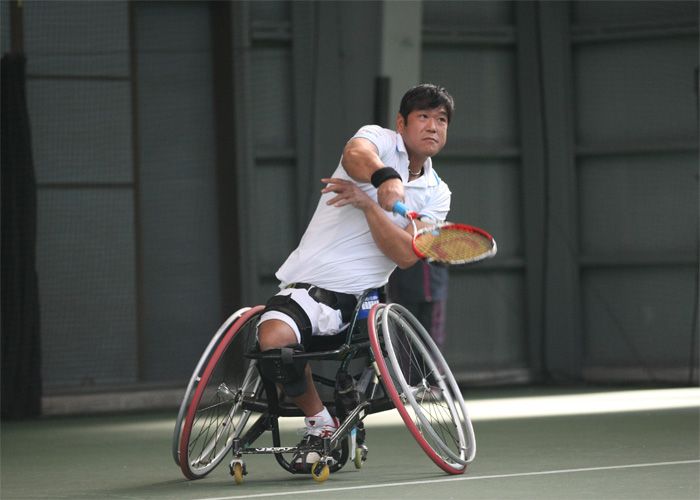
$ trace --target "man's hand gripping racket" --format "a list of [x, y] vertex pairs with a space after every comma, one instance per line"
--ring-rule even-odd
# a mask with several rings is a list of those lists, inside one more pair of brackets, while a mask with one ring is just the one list
[[[458, 267], [488, 259], [494, 256], [497, 252], [496, 242], [487, 232], [475, 227], [456, 223], [436, 221], [411, 211], [406, 205], [399, 201], [393, 207], [394, 212], [411, 220], [414, 230], [412, 245], [417, 256], [429, 264], [447, 267]], [[417, 230], [415, 220], [431, 224], [426, 227]]]

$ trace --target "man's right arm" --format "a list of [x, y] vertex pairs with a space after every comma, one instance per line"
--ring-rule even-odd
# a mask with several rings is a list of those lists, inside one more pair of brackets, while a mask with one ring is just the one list
[[[357, 182], [370, 183], [373, 174], [378, 170], [386, 167], [381, 160], [376, 146], [367, 139], [358, 137], [349, 141], [343, 150], [342, 166], [350, 177]], [[392, 211], [394, 204], [398, 201], [404, 201], [405, 193], [402, 180], [398, 178], [393, 178], [382, 182], [377, 191], [377, 202], [385, 211]]]

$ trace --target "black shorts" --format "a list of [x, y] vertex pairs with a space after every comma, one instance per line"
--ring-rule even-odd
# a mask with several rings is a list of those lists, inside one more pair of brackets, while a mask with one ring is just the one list
[[[298, 327], [301, 337], [301, 343], [307, 348], [311, 346], [312, 340], [312, 326], [309, 317], [302, 307], [288, 295], [274, 295], [267, 303], [263, 313], [270, 311], [278, 311], [290, 317]], [[355, 295], [335, 292], [304, 283], [293, 283], [286, 288], [302, 288], [307, 290], [309, 296], [316, 301], [340, 312], [344, 323], [349, 323], [357, 304], [357, 299]]]

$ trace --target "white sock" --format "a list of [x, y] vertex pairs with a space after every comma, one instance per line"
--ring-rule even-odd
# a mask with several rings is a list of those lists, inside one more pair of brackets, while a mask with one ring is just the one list
[[319, 427], [325, 425], [330, 425], [335, 427], [335, 423], [332, 417], [326, 407], [324, 406], [323, 410], [314, 416], [308, 417], [304, 420], [307, 426], [314, 426]]

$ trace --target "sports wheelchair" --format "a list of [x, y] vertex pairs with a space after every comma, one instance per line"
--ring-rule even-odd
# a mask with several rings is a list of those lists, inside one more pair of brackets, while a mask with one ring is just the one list
[[[322, 482], [351, 460], [359, 470], [368, 456], [363, 421], [367, 415], [396, 409], [418, 444], [435, 464], [449, 474], [462, 474], [474, 458], [476, 450], [474, 433], [462, 395], [444, 358], [427, 332], [410, 312], [400, 305], [382, 303], [383, 292], [369, 289], [360, 297], [347, 330], [332, 337], [313, 337], [318, 343], [305, 352], [260, 352], [256, 342], [256, 328], [263, 306], [240, 309], [227, 319], [213, 337], [199, 361], [189, 382], [177, 417], [172, 444], [173, 459], [188, 479], [204, 478], [231, 452], [230, 472], [239, 485], [248, 472], [244, 457], [250, 454], [273, 454], [281, 467], [292, 473], [298, 473], [288, 463], [298, 446], [282, 446], [279, 419], [283, 417], [304, 417], [303, 413], [289, 400], [275, 382], [261, 377], [259, 366], [264, 357], [280, 365], [302, 359], [336, 364], [338, 368], [334, 380], [314, 373], [314, 380], [322, 395], [321, 385], [332, 391], [332, 397], [322, 397], [324, 404], [341, 421], [337, 431], [318, 445], [319, 460], [314, 463], [310, 473], [316, 482]], [[254, 442], [269, 430], [272, 436], [272, 446], [253, 447]]]

